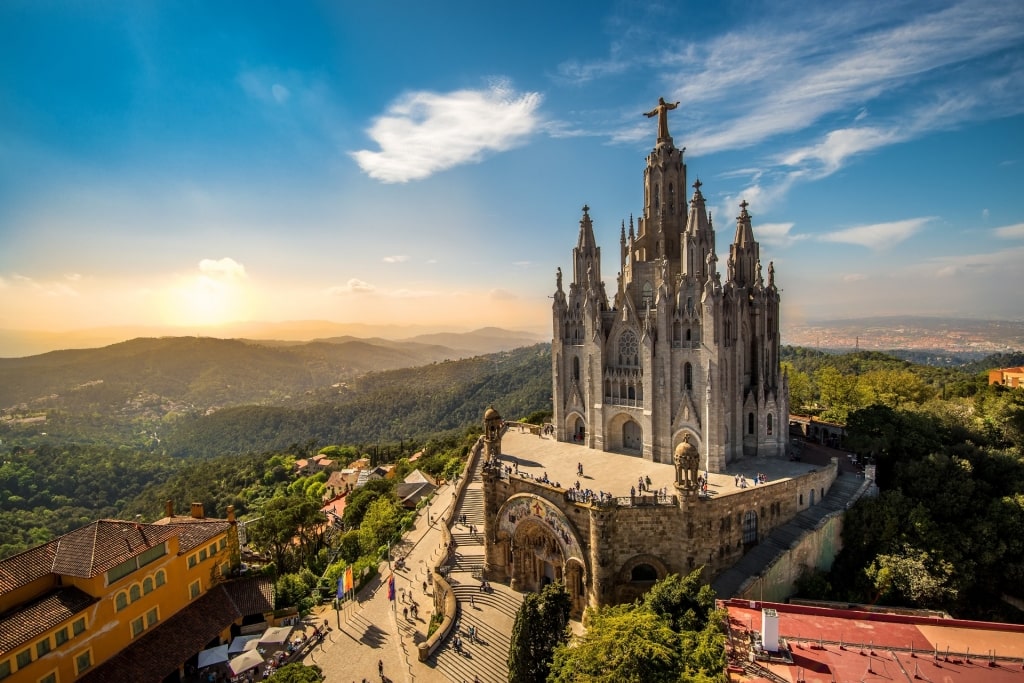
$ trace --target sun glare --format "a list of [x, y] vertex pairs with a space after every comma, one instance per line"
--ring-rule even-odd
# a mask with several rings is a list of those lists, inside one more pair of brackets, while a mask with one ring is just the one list
[[188, 278], [171, 291], [165, 316], [168, 323], [180, 326], [214, 326], [245, 318], [248, 312], [243, 287], [240, 283], [222, 281], [203, 275]]

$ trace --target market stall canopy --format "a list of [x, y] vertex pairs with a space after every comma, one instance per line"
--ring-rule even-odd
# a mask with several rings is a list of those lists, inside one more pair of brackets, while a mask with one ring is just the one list
[[292, 626], [269, 627], [260, 638], [258, 643], [263, 644], [276, 645], [286, 643], [293, 628]]
[[201, 651], [198, 655], [198, 668], [202, 668], [227, 661], [229, 660], [229, 647], [226, 643], [216, 647]]
[[259, 643], [259, 635], [257, 634], [250, 635], [238, 636], [233, 639], [229, 647], [228, 652], [231, 655], [256, 648]]
[[246, 651], [230, 660], [229, 667], [233, 675], [237, 675], [243, 672], [261, 665], [264, 661], [263, 656], [255, 649]]

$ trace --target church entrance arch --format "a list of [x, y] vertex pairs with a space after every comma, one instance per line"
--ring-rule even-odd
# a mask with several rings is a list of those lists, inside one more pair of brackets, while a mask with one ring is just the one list
[[622, 412], [611, 418], [605, 432], [608, 437], [610, 451], [633, 455], [643, 455], [643, 427], [628, 413]]
[[581, 444], [585, 443], [586, 435], [586, 424], [582, 416], [574, 412], [567, 417], [566, 424], [566, 433], [569, 441]]
[[546, 585], [556, 582], [564, 582], [572, 599], [571, 609], [574, 616], [580, 616], [587, 603], [587, 572], [579, 536], [575, 528], [558, 508], [547, 500], [532, 494], [519, 494], [508, 499], [498, 512], [498, 537], [506, 540], [507, 566], [511, 566], [511, 587], [516, 590], [539, 591]]

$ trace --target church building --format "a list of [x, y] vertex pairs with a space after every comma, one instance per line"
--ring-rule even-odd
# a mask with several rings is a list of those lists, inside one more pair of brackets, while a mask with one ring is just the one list
[[667, 112], [677, 105], [662, 101], [648, 116], [658, 116], [658, 138], [643, 171], [643, 216], [621, 225], [617, 280], [610, 301], [601, 274], [601, 249], [596, 242], [589, 207], [584, 206], [572, 260], [572, 275], [567, 292], [559, 268], [554, 296], [552, 345], [554, 424], [558, 440], [581, 443], [598, 450], [637, 455], [657, 463], [671, 463], [675, 448], [688, 436], [701, 455], [701, 470], [722, 472], [727, 464], [742, 458], [784, 455], [787, 441], [788, 388], [779, 368], [779, 294], [771, 262], [764, 276], [747, 203], [742, 201], [729, 251], [724, 283], [719, 269], [714, 227], [698, 179], [688, 203], [684, 195], [688, 181], [683, 149], [676, 148], [668, 131]]

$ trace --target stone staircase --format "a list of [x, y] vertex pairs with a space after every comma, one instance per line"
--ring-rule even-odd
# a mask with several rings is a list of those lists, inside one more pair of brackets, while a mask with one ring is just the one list
[[828, 516], [838, 511], [844, 510], [864, 493], [870, 482], [858, 476], [844, 475], [838, 477], [823, 499], [815, 505], [803, 510], [787, 523], [773, 530], [768, 537], [748, 551], [736, 564], [716, 577], [711, 584], [718, 598], [725, 599], [734, 596], [748, 578], [761, 575], [775, 560], [789, 550], [804, 534], [815, 529]]
[[[456, 518], [465, 513], [467, 525], [454, 524], [450, 530], [457, 545], [454, 560], [447, 566], [448, 578], [459, 604], [459, 615], [453, 632], [428, 660], [428, 664], [456, 683], [471, 682], [476, 678], [482, 683], [505, 683], [508, 679], [507, 657], [511, 630], [522, 599], [520, 594], [501, 584], [492, 584], [492, 590], [487, 593], [479, 591], [484, 562], [483, 530], [484, 526], [484, 508], [482, 484], [482, 465], [479, 461], [473, 471], [467, 475], [471, 477], [456, 513]], [[456, 651], [453, 645], [453, 638], [456, 631], [462, 639], [461, 653]], [[471, 626], [475, 628], [476, 640], [471, 642], [468, 633]], [[477, 534], [469, 534], [469, 523], [477, 528]]]

